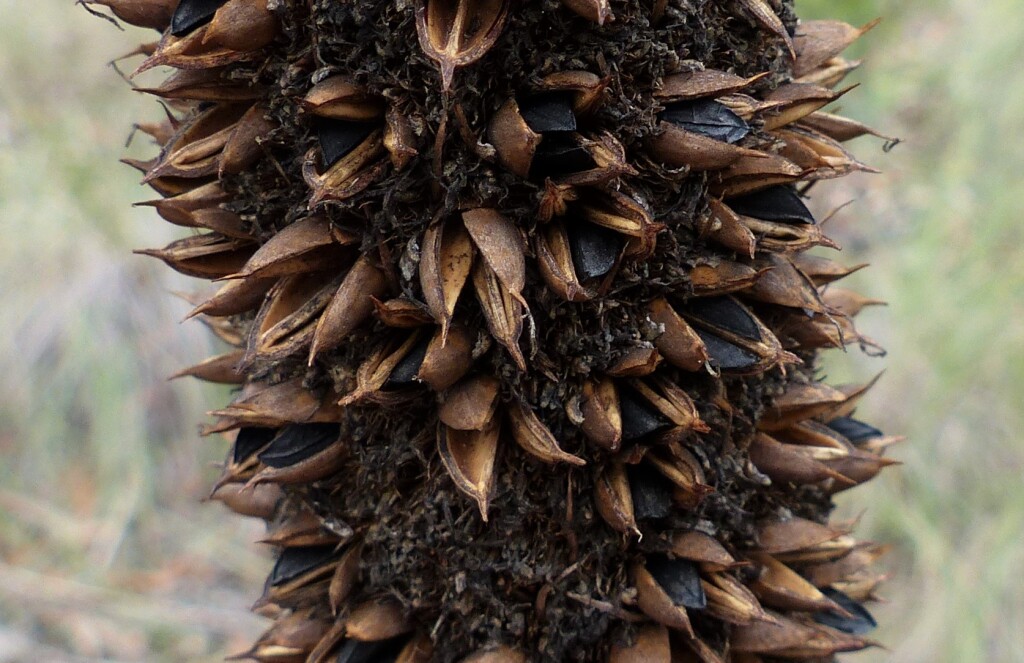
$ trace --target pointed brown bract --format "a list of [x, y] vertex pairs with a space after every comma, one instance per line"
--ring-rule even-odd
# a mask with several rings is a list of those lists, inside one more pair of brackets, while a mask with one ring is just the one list
[[701, 563], [703, 569], [713, 572], [726, 570], [742, 565], [736, 561], [720, 542], [711, 536], [696, 530], [678, 532], [671, 538], [671, 552], [680, 558], [687, 559]]
[[677, 605], [650, 573], [640, 562], [632, 567], [631, 574], [636, 591], [638, 607], [650, 618], [656, 622], [673, 630], [680, 631], [693, 637], [694, 633], [689, 616], [685, 607]]
[[487, 522], [487, 514], [490, 495], [493, 490], [495, 467], [500, 429], [498, 421], [493, 419], [478, 430], [458, 430], [442, 424], [438, 427], [437, 440], [439, 456], [458, 488], [477, 502], [483, 520]]
[[664, 327], [664, 331], [658, 338], [656, 342], [660, 352], [673, 364], [685, 370], [697, 371], [707, 362], [708, 356], [706, 348], [699, 336], [671, 307], [665, 299], [658, 299], [651, 303], [650, 314], [653, 321]]
[[218, 46], [241, 52], [257, 50], [269, 45], [279, 33], [278, 21], [264, 0], [229, 0], [218, 9], [203, 36], [203, 46]]
[[641, 536], [636, 521], [631, 489], [625, 466], [621, 463], [611, 463], [601, 474], [596, 481], [594, 498], [597, 511], [610, 527], [623, 534]]
[[471, 272], [475, 253], [469, 234], [462, 223], [453, 222], [448, 224], [434, 224], [425, 231], [423, 251], [420, 263], [419, 274], [421, 288], [429, 310], [442, 327], [442, 333], [446, 335], [460, 294]]
[[129, 24], [145, 28], [150, 28], [161, 32], [169, 26], [178, 0], [83, 0], [83, 5], [98, 5], [109, 8], [113, 15]]
[[345, 337], [370, 315], [373, 305], [373, 298], [383, 296], [386, 291], [387, 285], [384, 275], [366, 256], [362, 256], [355, 263], [338, 287], [324, 313], [319, 320], [313, 337], [309, 360], [311, 364], [319, 352], [332, 348], [343, 341]]
[[669, 637], [669, 633], [666, 628], [657, 626], [646, 626], [638, 631], [632, 644], [628, 646], [614, 645], [607, 663], [672, 663], [672, 654]]
[[602, 26], [605, 22], [613, 19], [612, 11], [609, 0], [562, 0], [565, 5], [580, 15]]
[[858, 65], [841, 51], [868, 30], [833, 21], [798, 22], [790, 0], [687, 3], [656, 0], [281, 2], [254, 0], [84, 0], [85, 5], [163, 34], [125, 56], [144, 58], [137, 72], [170, 66], [165, 80], [136, 88], [166, 104], [160, 120], [136, 126], [159, 146], [150, 159], [125, 159], [160, 197], [145, 203], [187, 236], [146, 252], [185, 274], [219, 283], [182, 298], [228, 348], [178, 374], [234, 386], [229, 404], [213, 411], [205, 434], [222, 433], [231, 446], [210, 497], [240, 514], [263, 519], [276, 563], [254, 608], [274, 622], [243, 658], [280, 662], [511, 663], [751, 663], [830, 660], [834, 653], [870, 647], [871, 602], [885, 574], [873, 567], [885, 548], [854, 539], [854, 523], [830, 521], [830, 496], [868, 481], [895, 461], [883, 455], [899, 438], [872, 427], [854, 410], [872, 384], [830, 387], [821, 380], [817, 350], [850, 346], [882, 352], [852, 321], [878, 298], [834, 284], [860, 268], [809, 250], [838, 248], [811, 213], [824, 180], [870, 171], [843, 143], [866, 133], [896, 141], [834, 111], [840, 81]]
[[473, 63], [485, 55], [501, 35], [508, 12], [508, 0], [420, 0], [416, 10], [416, 26], [420, 44], [426, 54], [438, 63], [442, 76], [442, 86], [444, 90], [450, 89], [456, 69]]
[[829, 20], [802, 21], [795, 36], [795, 46], [797, 57], [794, 67], [793, 76], [798, 77], [804, 76], [821, 67], [837, 56], [855, 41], [878, 24], [881, 19], [877, 19], [859, 28], [855, 27], [841, 21]]
[[605, 378], [598, 381], [589, 381], [583, 384], [581, 412], [582, 420], [580, 425], [583, 432], [593, 444], [611, 451], [617, 451], [622, 441], [623, 427], [621, 408], [617, 390], [613, 380]]
[[739, 4], [748, 12], [759, 25], [781, 39], [792, 57], [797, 58], [795, 46], [788, 31], [767, 0], [737, 0]]
[[586, 461], [562, 450], [552, 433], [526, 405], [521, 403], [512, 403], [508, 410], [510, 428], [514, 439], [528, 453], [547, 463], [565, 462], [571, 465], [585, 465]]

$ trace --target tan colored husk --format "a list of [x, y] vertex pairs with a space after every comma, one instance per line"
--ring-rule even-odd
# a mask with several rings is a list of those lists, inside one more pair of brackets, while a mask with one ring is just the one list
[[793, 70], [794, 77], [804, 76], [821, 67], [844, 50], [864, 34], [872, 29], [880, 22], [879, 18], [858, 28], [841, 21], [831, 20], [820, 20], [802, 21], [797, 28], [794, 40], [797, 55]]
[[641, 562], [637, 562], [631, 567], [630, 576], [636, 591], [637, 606], [650, 618], [656, 622], [674, 630], [681, 631], [693, 639], [695, 635], [688, 614], [685, 607], [675, 605], [670, 598], [647, 570]]
[[273, 12], [269, 9], [266, 0], [228, 0], [216, 12], [204, 33], [202, 42], [205, 47], [217, 46], [240, 52], [246, 52], [261, 49], [274, 41], [280, 30], [279, 22]]
[[222, 384], [242, 384], [245, 380], [244, 372], [238, 369], [238, 365], [244, 354], [240, 349], [209, 358], [197, 364], [184, 369], [172, 375], [171, 379], [188, 376], [197, 378], [204, 381]]
[[662, 163], [675, 168], [688, 168], [693, 171], [724, 170], [744, 157], [752, 159], [767, 159], [769, 155], [758, 151], [721, 141], [693, 132], [688, 131], [665, 121], [660, 121], [658, 127], [658, 134], [649, 140], [647, 148], [652, 157]]
[[368, 121], [380, 118], [384, 113], [385, 105], [383, 99], [369, 94], [360, 86], [354, 83], [346, 77], [337, 75], [325, 78], [313, 86], [301, 101], [301, 105], [316, 116], [352, 122]]
[[621, 645], [617, 643], [613, 645], [609, 656], [608, 663], [673, 663], [669, 632], [664, 626], [656, 625], [647, 625], [640, 628], [634, 636], [632, 644], [628, 646]]
[[398, 602], [388, 599], [364, 602], [353, 609], [346, 618], [346, 638], [362, 641], [377, 641], [389, 639], [403, 634], [412, 630], [412, 626], [405, 611]]
[[475, 248], [468, 232], [462, 223], [451, 222], [433, 224], [425, 230], [419, 270], [419, 278], [428, 309], [441, 326], [443, 337], [447, 334], [458, 298], [471, 272], [475, 255]]
[[499, 646], [494, 648], [477, 652], [463, 659], [460, 663], [526, 663], [529, 661], [524, 654], [516, 650], [506, 646]]
[[311, 210], [316, 209], [322, 202], [344, 200], [353, 196], [366, 188], [384, 172], [389, 162], [381, 158], [387, 153], [383, 141], [383, 128], [373, 132], [358, 146], [323, 172], [320, 148], [314, 147], [305, 155], [302, 170], [304, 180], [311, 191], [308, 207]]
[[616, 378], [643, 377], [651, 374], [656, 370], [662, 359], [657, 349], [650, 347], [636, 347], [626, 352], [613, 364], [607, 370], [608, 375]]
[[601, 25], [614, 19], [609, 0], [561, 0], [564, 5], [581, 16]]
[[664, 327], [664, 332], [654, 340], [659, 352], [672, 364], [687, 371], [699, 371], [709, 359], [704, 343], [697, 334], [670, 305], [666, 299], [658, 298], [649, 305], [648, 313], [652, 321]]
[[552, 433], [526, 404], [520, 401], [515, 401], [507, 407], [508, 417], [513, 438], [523, 449], [533, 456], [547, 463], [565, 462], [571, 465], [582, 466], [587, 463], [583, 459], [562, 450]]
[[493, 418], [481, 430], [459, 430], [449, 427], [442, 423], [438, 425], [437, 436], [438, 454], [457, 488], [475, 501], [479, 509], [483, 521], [487, 522], [490, 496], [494, 488], [495, 468], [501, 424], [497, 418]]
[[726, 294], [746, 289], [753, 285], [764, 275], [765, 269], [758, 269], [746, 264], [725, 260], [715, 260], [714, 262], [702, 263], [697, 264], [689, 273], [690, 283], [696, 296], [710, 296]]
[[751, 586], [752, 591], [765, 604], [775, 608], [790, 611], [803, 611], [812, 612], [828, 610], [840, 615], [849, 616], [847, 612], [799, 574], [766, 553], [756, 553], [750, 556], [761, 568], [761, 572]]
[[336, 347], [364, 321], [370, 316], [373, 310], [373, 299], [384, 296], [388, 287], [387, 279], [383, 273], [365, 254], [358, 259], [343, 279], [317, 323], [310, 350], [309, 363], [311, 364], [319, 353]]
[[733, 93], [744, 89], [765, 78], [769, 74], [763, 73], [747, 78], [740, 77], [732, 73], [711, 69], [706, 69], [670, 75], [665, 77], [660, 88], [656, 90], [654, 94], [657, 99], [670, 103], [674, 101], [694, 99], [704, 97], [716, 97]]
[[455, 385], [442, 396], [438, 412], [440, 420], [446, 425], [457, 430], [482, 430], [493, 419], [498, 403], [500, 382], [491, 375], [477, 375], [468, 378]]
[[434, 391], [441, 392], [458, 382], [473, 366], [472, 354], [474, 338], [464, 325], [454, 325], [451, 330], [446, 343], [439, 329], [431, 338], [428, 344], [424, 358], [416, 374], [415, 379], [425, 383]]
[[671, 536], [671, 546], [670, 550], [674, 556], [700, 563], [703, 570], [714, 572], [728, 570], [744, 564], [737, 562], [718, 540], [707, 534], [694, 530], [677, 532]]
[[613, 380], [606, 378], [584, 382], [581, 409], [583, 420], [580, 425], [583, 432], [592, 443], [610, 451], [616, 451], [621, 444], [622, 434], [622, 421], [618, 394]]
[[727, 573], [712, 573], [706, 577], [710, 579], [702, 579], [701, 584], [707, 599], [707, 612], [722, 621], [730, 624], [741, 625], [749, 624], [754, 621], [772, 621], [772, 617], [763, 609], [754, 594], [744, 585]]
[[332, 613], [337, 616], [342, 609], [345, 601], [355, 588], [359, 578], [359, 568], [362, 549], [361, 543], [356, 543], [349, 546], [339, 559], [328, 588], [328, 598]]
[[738, 0], [738, 4], [748, 11], [759, 25], [781, 39], [792, 59], [796, 59], [796, 53], [794, 43], [782, 21], [767, 0]]
[[610, 462], [598, 477], [595, 483], [594, 500], [598, 513], [612, 529], [622, 534], [639, 537], [641, 534], [636, 522], [631, 491], [629, 481], [624, 464], [617, 462]]
[[487, 53], [500, 36], [506, 22], [509, 6], [508, 0], [459, 0], [449, 3], [438, 0], [418, 0], [416, 10], [416, 27], [421, 48], [426, 55], [437, 62], [441, 72], [442, 90], [450, 90], [456, 68], [471, 64]]
[[473, 270], [472, 276], [477, 298], [480, 303], [489, 330], [496, 341], [504, 346], [520, 370], [526, 370], [526, 361], [519, 347], [519, 341], [523, 326], [524, 308], [519, 298], [515, 297], [503, 284], [497, 274], [483, 261], [478, 261]]

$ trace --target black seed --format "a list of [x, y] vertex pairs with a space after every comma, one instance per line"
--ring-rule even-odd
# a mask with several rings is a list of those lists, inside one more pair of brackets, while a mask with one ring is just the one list
[[324, 168], [328, 168], [350, 153], [381, 125], [376, 122], [351, 122], [342, 120], [319, 118], [316, 124], [323, 157]]
[[762, 337], [757, 323], [752, 314], [737, 302], [729, 297], [698, 298], [691, 302], [688, 311], [695, 317], [711, 325], [754, 341], [761, 341]]
[[558, 133], [546, 135], [538, 147], [532, 162], [530, 174], [531, 178], [541, 180], [547, 177], [553, 177], [585, 171], [596, 167], [596, 163], [591, 156], [583, 147], [579, 146], [574, 138], [570, 135]]
[[578, 279], [583, 280], [603, 276], [613, 268], [625, 243], [621, 235], [609, 229], [591, 223], [579, 221], [569, 224], [567, 231], [572, 260]]
[[668, 517], [672, 510], [672, 500], [673, 484], [657, 470], [645, 465], [632, 465], [627, 467], [627, 473], [629, 481], [635, 516], [638, 520], [658, 519]]
[[818, 623], [844, 632], [853, 635], [863, 635], [875, 629], [877, 624], [872, 615], [859, 603], [841, 591], [830, 588], [826, 588], [821, 590], [828, 598], [834, 601], [852, 615], [849, 617], [841, 616], [829, 611], [821, 611], [813, 614], [813, 618]]
[[813, 215], [796, 192], [791, 187], [779, 185], [740, 196], [729, 198], [724, 201], [732, 210], [739, 214], [764, 220], [796, 224], [814, 225], [816, 221]]
[[353, 640], [346, 641], [339, 651], [336, 663], [394, 663], [407, 643], [405, 636], [400, 636], [389, 640], [370, 642], [364, 642]]
[[622, 424], [622, 438], [624, 442], [632, 442], [655, 432], [669, 428], [672, 424], [644, 399], [630, 389], [622, 388], [620, 392], [620, 408]]
[[704, 609], [707, 605], [707, 599], [701, 583], [698, 567], [694, 563], [688, 560], [678, 559], [673, 560], [662, 556], [658, 556], [647, 559], [646, 569], [666, 593], [675, 605], [695, 609]]
[[325, 449], [339, 439], [341, 427], [337, 424], [325, 423], [317, 424], [294, 424], [286, 426], [265, 451], [259, 455], [260, 461], [269, 466], [275, 468], [289, 467], [302, 461]]
[[332, 545], [320, 546], [290, 547], [283, 550], [277, 560], [267, 581], [268, 586], [275, 586], [287, 582], [319, 567], [333, 559], [337, 554], [336, 547]]
[[244, 461], [254, 454], [271, 441], [278, 431], [274, 428], [252, 427], [245, 427], [240, 429], [233, 446], [232, 457], [234, 463], [240, 463]]
[[175, 36], [180, 37], [211, 21], [217, 10], [227, 2], [227, 0], [180, 0], [172, 16], [171, 23], [171, 34]]
[[571, 93], [562, 91], [552, 91], [538, 94], [531, 97], [519, 105], [521, 115], [531, 130], [537, 133], [560, 132], [571, 132], [577, 129], [576, 119], [573, 111], [573, 98]]
[[401, 359], [392, 371], [384, 386], [386, 388], [399, 388], [408, 386], [415, 383], [414, 379], [420, 368], [423, 362], [430, 340], [429, 338], [425, 338], [415, 345], [407, 355]]
[[832, 420], [827, 424], [829, 428], [844, 436], [848, 440], [855, 445], [859, 445], [873, 438], [880, 437], [884, 435], [882, 431], [870, 425], [850, 417], [841, 417]]
[[736, 143], [748, 135], [752, 129], [745, 121], [724, 105], [713, 100], [702, 99], [691, 101], [683, 101], [669, 104], [661, 115], [661, 119], [686, 130], [728, 143]]
[[757, 364], [759, 360], [758, 356], [746, 349], [733, 344], [715, 335], [697, 328], [696, 332], [704, 343], [713, 366], [723, 370], [740, 370], [749, 368]]

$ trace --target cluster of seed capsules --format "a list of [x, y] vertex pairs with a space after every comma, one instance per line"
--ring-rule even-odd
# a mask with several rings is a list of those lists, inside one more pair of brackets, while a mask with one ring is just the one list
[[[275, 130], [266, 88], [231, 74], [240, 62], [250, 68], [279, 37], [288, 2], [257, 0], [88, 0], [127, 22], [163, 32], [158, 42], [140, 47], [144, 69], [166, 65], [176, 70], [161, 85], [144, 90], [165, 100], [168, 121], [140, 127], [162, 145], [158, 157], [136, 165], [161, 198], [150, 203], [164, 220], [196, 231], [165, 248], [146, 251], [179, 272], [222, 284], [192, 311], [234, 349], [181, 373], [240, 387], [209, 431], [237, 435], [212, 497], [241, 514], [265, 519], [279, 556], [256, 608], [276, 621], [245, 656], [260, 661], [421, 662], [452, 659], [421, 620], [361, 577], [359, 527], [332, 520], [302, 497], [302, 487], [332, 480], [351, 455], [345, 420], [348, 407], [399, 409], [428, 390], [437, 396], [426, 425], [437, 429], [432, 448], [456, 487], [489, 519], [502, 445], [517, 445], [537, 462], [594, 473], [593, 509], [628, 547], [645, 538], [662, 542], [659, 551], [639, 553], [629, 572], [631, 587], [612, 608], [636, 629], [606, 647], [610, 663], [815, 661], [867, 646], [874, 621], [865, 608], [882, 576], [871, 567], [884, 548], [853, 539], [850, 525], [780, 515], [757, 522], [756, 544], [742, 549], [701, 529], [662, 531], [657, 523], [675, 510], [695, 510], [714, 489], [707, 459], [688, 443], [712, 430], [679, 375], [780, 376], [781, 390], [757, 420], [755, 433], [730, 442], [746, 453], [749, 476], [773, 486], [817, 487], [827, 495], [863, 483], [891, 462], [881, 454], [895, 439], [850, 416], [869, 385], [832, 388], [795, 369], [818, 349], [870, 343], [850, 322], [872, 300], [830, 284], [856, 270], [806, 250], [834, 246], [805, 204], [799, 185], [866, 170], [841, 144], [873, 130], [822, 109], [845, 93], [834, 89], [855, 64], [839, 54], [865, 31], [834, 21], [804, 22], [792, 36], [765, 0], [737, 0], [736, 17], [773, 36], [791, 69], [791, 80], [766, 90], [764, 74], [747, 77], [697, 66], [665, 76], [652, 95], [659, 123], [636, 155], [594, 121], [610, 79], [598, 71], [568, 70], [547, 75], [499, 107], [471, 142], [482, 163], [540, 185], [531, 232], [489, 201], [464, 201], [457, 212], [440, 219], [425, 212], [417, 262], [405, 278], [414, 289], [396, 287], [398, 257], [382, 255], [360, 231], [335, 220], [331, 211], [389, 174], [425, 158], [443, 159], [429, 144], [444, 128], [426, 128], [342, 74], [319, 76], [295, 102], [295, 114], [318, 137], [301, 162], [309, 214], [283, 227], [230, 210], [235, 194], [224, 182], [272, 157], [263, 140]], [[536, 326], [526, 286], [541, 283], [564, 302], [600, 302], [623, 270], [651, 257], [665, 228], [629, 181], [650, 162], [682, 178], [703, 177], [707, 204], [693, 219], [694, 233], [709, 249], [706, 258], [684, 264], [691, 288], [642, 303], [655, 334], [586, 380], [563, 414], [588, 442], [577, 454], [553, 434], [535, 402], [506, 388], [507, 375], [488, 372], [481, 357], [502, 352], [519, 373], [529, 373]], [[437, 65], [445, 91], [501, 38], [514, 3], [503, 0], [422, 0], [399, 4], [414, 12], [420, 48]], [[360, 330], [375, 330], [350, 371], [347, 391], [311, 389], [304, 373], [275, 374], [268, 366], [316, 366]], [[534, 654], [514, 641], [457, 655], [478, 663], [534, 661]], [[597, 32], [616, 18], [609, 0], [562, 0]], [[708, 638], [691, 620], [696, 613], [721, 623], [727, 638]], [[732, 407], [723, 389], [713, 404], [727, 419]], [[664, 0], [649, 3], [652, 23], [670, 8]]]

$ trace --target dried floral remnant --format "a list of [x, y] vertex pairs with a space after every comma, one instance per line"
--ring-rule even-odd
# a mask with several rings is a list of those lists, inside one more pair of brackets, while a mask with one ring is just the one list
[[856, 541], [852, 524], [831, 520], [832, 496], [867, 482], [895, 462], [885, 454], [898, 440], [853, 412], [871, 384], [832, 387], [821, 380], [817, 352], [856, 344], [873, 353], [879, 346], [853, 324], [859, 312], [882, 301], [835, 283], [863, 267], [841, 264], [815, 199], [826, 180], [872, 170], [843, 144], [858, 135], [885, 136], [833, 111], [840, 81], [857, 65], [841, 51], [868, 30], [833, 21], [797, 22], [791, 0], [686, 3], [657, 0], [314, 0], [84, 0], [88, 8], [162, 33], [159, 41], [138, 47], [139, 72], [168, 66], [166, 80], [138, 89], [167, 105], [165, 119], [138, 127], [160, 145], [150, 160], [127, 160], [157, 194], [147, 205], [184, 235], [164, 247], [142, 251], [184, 274], [215, 283], [190, 299], [192, 313], [229, 347], [177, 374], [232, 386], [231, 399], [202, 430], [232, 441], [210, 499], [268, 524], [263, 540], [277, 559], [255, 608], [272, 623], [242, 656], [262, 661], [446, 663], [622, 663], [818, 661], [873, 645], [871, 603], [884, 574], [873, 566], [886, 548]]

